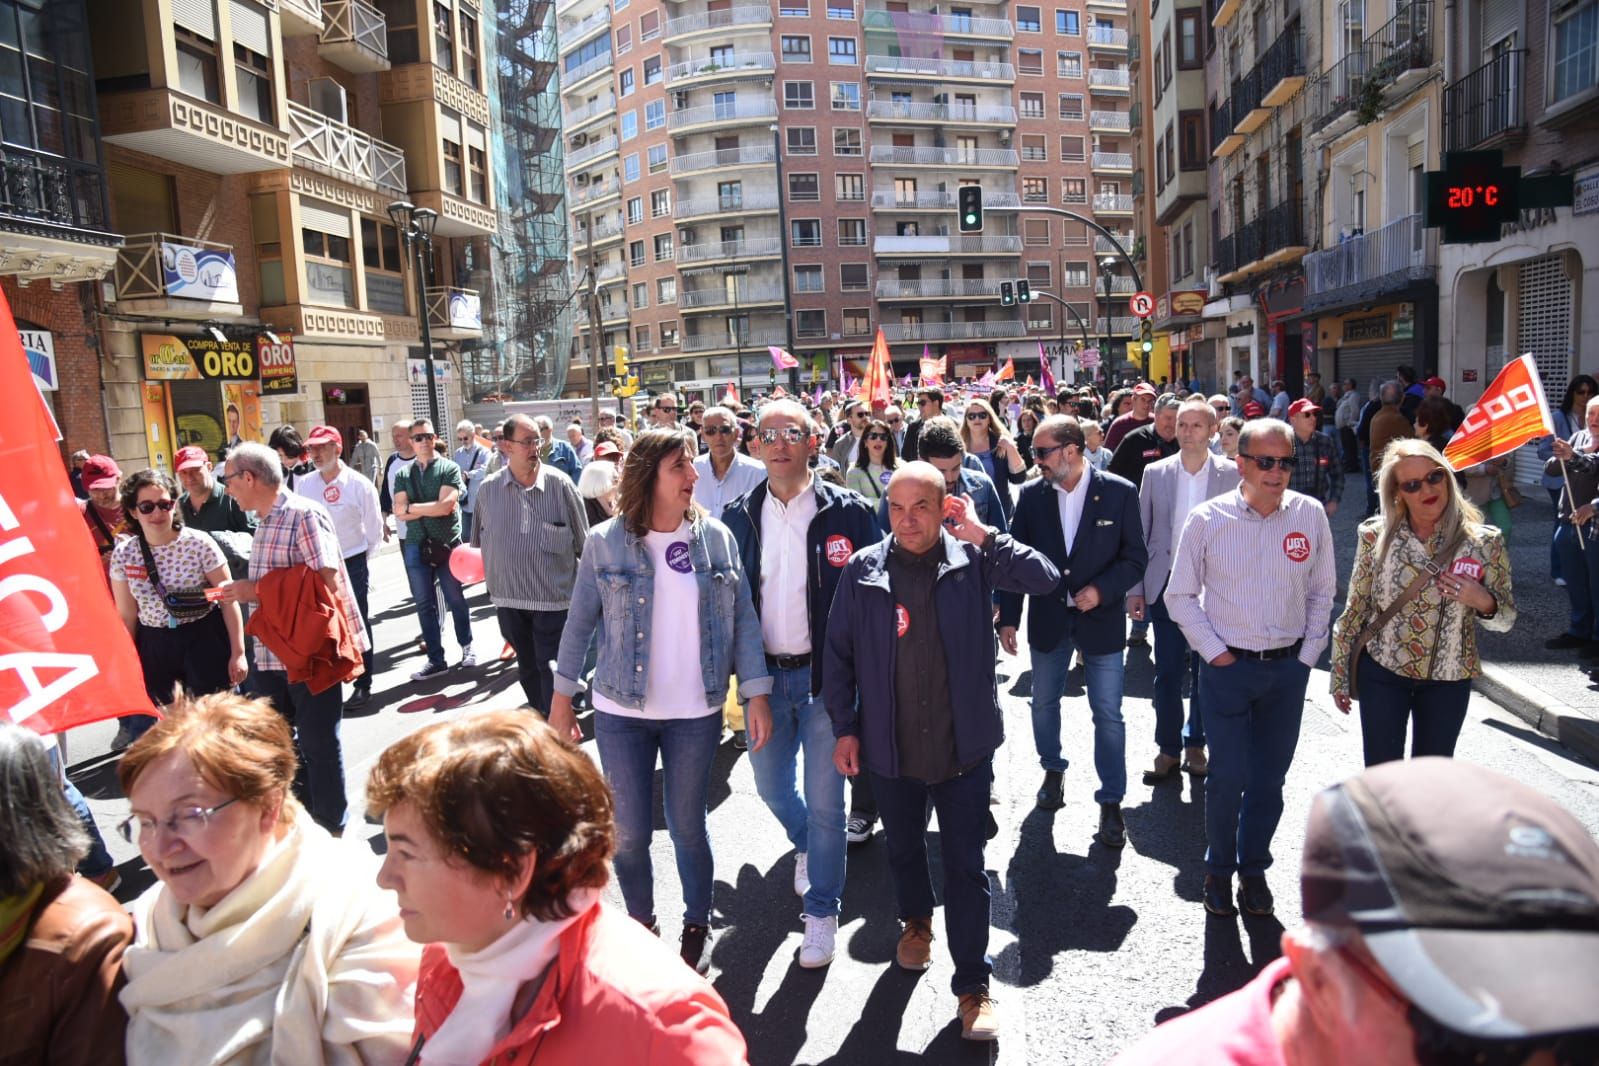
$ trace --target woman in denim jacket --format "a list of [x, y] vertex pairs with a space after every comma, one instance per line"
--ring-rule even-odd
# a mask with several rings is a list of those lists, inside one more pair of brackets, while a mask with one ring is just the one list
[[773, 682], [766, 668], [761, 628], [732, 534], [694, 502], [696, 439], [687, 430], [655, 429], [641, 434], [625, 458], [617, 516], [593, 528], [584, 550], [559, 651], [550, 719], [558, 734], [582, 741], [571, 706], [586, 652], [597, 630], [598, 660], [593, 679], [594, 731], [602, 764], [614, 794], [617, 829], [615, 869], [630, 916], [656, 932], [651, 858], [653, 777], [658, 755], [664, 771], [664, 808], [686, 902], [680, 953], [702, 975], [708, 970], [713, 859], [705, 821], [711, 769], [722, 732], [721, 712], [732, 674], [740, 678], [739, 695], [748, 701], [746, 720], [750, 749], [759, 750], [771, 730], [768, 698]]

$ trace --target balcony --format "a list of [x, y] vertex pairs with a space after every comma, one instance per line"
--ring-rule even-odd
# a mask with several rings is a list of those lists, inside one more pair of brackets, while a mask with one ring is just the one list
[[595, 273], [595, 279], [597, 287], [602, 287], [626, 281], [626, 269], [623, 263], [617, 262], [608, 262], [598, 267]]
[[1262, 106], [1262, 76], [1259, 64], [1241, 78], [1232, 82], [1229, 106], [1234, 135], [1247, 136], [1261, 127], [1270, 116], [1272, 109]]
[[568, 171], [573, 171], [607, 156], [617, 154], [619, 147], [619, 141], [617, 136], [613, 134], [589, 142], [566, 153], [565, 166]]
[[1303, 39], [1300, 29], [1296, 26], [1283, 32], [1268, 50], [1257, 66], [1261, 70], [1262, 104], [1270, 109], [1282, 106], [1304, 85], [1306, 78]]
[[1091, 333], [1098, 336], [1130, 336], [1139, 328], [1140, 319], [1130, 316], [1113, 316], [1108, 319], [1103, 317], [1095, 320]]
[[970, 299], [994, 297], [998, 293], [999, 280], [984, 279], [916, 279], [912, 280], [880, 279], [876, 282], [875, 294], [878, 299], [940, 299], [959, 298]]
[[760, 351], [771, 346], [782, 346], [788, 343], [786, 330], [767, 330], [745, 331], [737, 338], [726, 332], [714, 332], [707, 334], [683, 334], [680, 340], [680, 350], [685, 353], [697, 353], [717, 351]]
[[1127, 61], [1130, 69], [1137, 69], [1141, 64], [1141, 43], [1139, 35], [1135, 32], [1129, 32], [1127, 51]]
[[317, 35], [321, 33], [324, 25], [323, 6], [320, 0], [279, 0], [277, 5], [280, 15], [281, 35], [287, 37]]
[[775, 190], [754, 190], [735, 195], [719, 195], [678, 200], [673, 209], [673, 216], [680, 221], [697, 218], [769, 212], [777, 211], [779, 204], [779, 196]]
[[289, 141], [280, 129], [232, 114], [225, 106], [192, 97], [169, 87], [120, 92], [100, 92], [99, 99], [102, 132], [104, 141], [214, 174], [239, 174], [288, 169], [291, 165]]
[[764, 145], [715, 150], [673, 157], [670, 162], [670, 172], [674, 177], [687, 174], [732, 167], [766, 166], [776, 164], [776, 151], [773, 145]]
[[[894, 189], [877, 189], [872, 191], [871, 203], [874, 210], [897, 211], [953, 210], [957, 207], [957, 193], [950, 191], [920, 191], [910, 196], [902, 196]], [[998, 191], [984, 187], [983, 198], [985, 211], [1015, 209], [1021, 206], [1020, 198], [1014, 190]]]
[[862, 17], [862, 28], [868, 31], [891, 31], [914, 38], [932, 35], [951, 37], [1011, 41], [1014, 37], [1014, 26], [1009, 19], [976, 17], [953, 14], [937, 14], [929, 12], [896, 12], [874, 9], [865, 11]]
[[1091, 169], [1097, 173], [1104, 173], [1131, 174], [1133, 169], [1133, 156], [1129, 153], [1104, 152], [1096, 151], [1091, 153]]
[[680, 264], [775, 258], [782, 256], [782, 243], [780, 237], [753, 237], [735, 241], [679, 244], [676, 254], [676, 261]]
[[[400, 149], [303, 105], [289, 100], [287, 107], [287, 118], [294, 163], [345, 181], [404, 197], [407, 189], [405, 157]], [[332, 6], [330, 2], [329, 10], [331, 26]]]
[[921, 79], [1014, 83], [1016, 75], [1013, 64], [997, 61], [968, 61], [867, 54], [865, 67], [866, 75], [887, 80]]
[[452, 340], [476, 339], [482, 337], [482, 316], [480, 295], [477, 290], [453, 287], [433, 287], [425, 290], [428, 319], [432, 335], [435, 339]]
[[954, 148], [920, 147], [902, 147], [890, 145], [873, 145], [870, 150], [869, 160], [873, 165], [960, 167], [997, 167], [1014, 168], [1019, 165], [1019, 154], [1015, 149], [958, 147]]
[[[1309, 107], [1309, 131], [1324, 141], [1336, 138], [1362, 122], [1369, 122], [1417, 84], [1432, 63], [1432, 0], [1412, 0], [1403, 10], [1367, 39], [1363, 44], [1315, 81]], [[1367, 80], [1375, 82], [1375, 90], [1366, 89]]]
[[1133, 102], [1127, 113], [1128, 121], [1128, 132], [1133, 132], [1142, 128], [1142, 106], [1141, 102]]
[[1445, 145], [1447, 151], [1462, 151], [1488, 147], [1517, 140], [1525, 134], [1525, 123], [1523, 111], [1526, 50], [1515, 50], [1500, 55], [1445, 89]]
[[726, 285], [716, 285], [701, 289], [687, 289], [679, 291], [678, 302], [680, 308], [687, 311], [699, 311], [737, 307], [741, 309], [763, 305], [782, 304], [784, 297], [783, 285], [779, 282], [767, 284], [736, 285], [736, 293]]
[[572, 209], [595, 206], [620, 197], [620, 183], [615, 180], [606, 182], [574, 183], [573, 190], [567, 197], [568, 203]]
[[1098, 193], [1093, 196], [1092, 202], [1093, 210], [1096, 215], [1102, 214], [1119, 215], [1132, 215], [1134, 207], [1132, 195], [1109, 193]]
[[599, 9], [581, 18], [569, 16], [560, 17], [557, 22], [560, 53], [564, 54], [581, 45], [591, 38], [608, 29], [611, 25], [611, 11], [608, 3]]
[[1118, 51], [1123, 52], [1128, 51], [1129, 43], [1128, 30], [1093, 24], [1086, 29], [1086, 38], [1090, 50]]
[[[1127, 275], [1117, 274], [1110, 278], [1110, 291], [1113, 298], [1129, 296], [1138, 290], [1133, 278]], [[1102, 274], [1093, 290], [1102, 297], [1106, 287], [1105, 279]]]
[[673, 64], [666, 69], [665, 82], [669, 85], [681, 86], [685, 84], [753, 77], [772, 77], [775, 72], [775, 59], [772, 52], [751, 51], [716, 57], [707, 56]]
[[615, 114], [617, 100], [614, 94], [607, 93], [577, 107], [568, 110], [564, 113], [563, 127], [568, 134], [575, 132], [586, 124]]
[[669, 44], [684, 38], [707, 32], [723, 33], [742, 29], [757, 30], [769, 28], [772, 23], [772, 10], [770, 6], [742, 5], [719, 10], [700, 12], [669, 19], [664, 23], [663, 34], [664, 41]]
[[1135, 238], [1132, 233], [1118, 235], [1114, 242], [1101, 235], [1096, 235], [1094, 240], [1095, 254], [1100, 255], [1105, 254], [1130, 253], [1135, 243]]
[[1265, 211], [1263, 215], [1248, 223], [1223, 242], [1232, 241], [1232, 247], [1224, 257], [1218, 256], [1218, 280], [1224, 283], [1239, 281], [1253, 274], [1295, 261], [1303, 257], [1308, 249], [1303, 234], [1303, 203], [1298, 200], [1285, 200]]
[[1223, 101], [1220, 105], [1210, 116], [1212, 155], [1213, 159], [1223, 159], [1229, 156], [1244, 144], [1246, 137], [1242, 134], [1235, 132], [1233, 123], [1231, 101]]
[[1018, 319], [972, 321], [883, 323], [881, 327], [885, 340], [892, 343], [1025, 337], [1026, 323]]
[[778, 110], [775, 98], [768, 96], [737, 99], [731, 103], [715, 103], [681, 109], [671, 112], [668, 117], [668, 129], [674, 133], [683, 133], [695, 129], [769, 122], [777, 116]]
[[1220, 30], [1228, 26], [1241, 7], [1242, 0], [1221, 0], [1212, 18], [1212, 29]]
[[7, 146], [0, 155], [0, 260], [0, 274], [15, 276], [24, 283], [45, 278], [54, 284], [99, 280], [112, 270], [117, 261], [121, 238], [112, 231], [106, 216], [105, 176], [99, 168], [70, 163], [57, 157], [40, 155], [25, 149]]
[[879, 236], [874, 239], [873, 253], [882, 256], [917, 255], [947, 256], [952, 255], [1019, 255], [1022, 248], [1022, 238], [1018, 236], [954, 236], [944, 235], [918, 236]]
[[367, 0], [323, 0], [324, 27], [320, 35], [318, 54], [328, 61], [354, 73], [372, 73], [390, 70], [385, 17]]
[[1092, 68], [1088, 69], [1090, 92], [1105, 95], [1121, 95], [1130, 93], [1131, 80], [1128, 67], [1122, 66], [1114, 68]]
[[572, 231], [572, 240], [574, 247], [587, 248], [591, 242], [597, 247], [608, 244], [623, 237], [625, 233], [625, 227], [620, 218], [613, 216], [608, 218], [603, 218], [595, 222], [592, 231], [592, 242], [589, 233], [581, 223], [574, 220]]
[[129, 236], [116, 256], [115, 281], [118, 311], [131, 314], [200, 321], [241, 316], [243, 312], [238, 290], [233, 246], [162, 233], [148, 233]]
[[1436, 233], [1422, 227], [1422, 216], [1417, 213], [1393, 221], [1372, 232], [1348, 239], [1330, 248], [1307, 255], [1304, 260], [1307, 287], [1306, 310], [1332, 308], [1402, 290], [1414, 282], [1433, 278], [1435, 271]]
[[914, 123], [953, 124], [1014, 124], [1017, 119], [1016, 109], [1009, 105], [982, 103], [978, 104], [919, 102], [902, 103], [889, 100], [871, 100], [866, 103], [866, 113], [869, 121], [906, 124]]
[[1090, 128], [1092, 132], [1126, 135], [1130, 133], [1133, 127], [1130, 112], [1125, 112], [1094, 110], [1090, 112]]

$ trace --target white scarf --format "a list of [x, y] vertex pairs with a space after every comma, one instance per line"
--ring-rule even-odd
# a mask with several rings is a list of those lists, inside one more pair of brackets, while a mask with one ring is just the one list
[[518, 989], [544, 971], [557, 957], [560, 935], [599, 900], [602, 889], [579, 889], [567, 898], [573, 916], [547, 923], [530, 917], [512, 925], [502, 936], [478, 952], [469, 952], [446, 944], [447, 955], [459, 974], [463, 985], [462, 994], [439, 1029], [426, 1041], [423, 1057], [426, 1066], [476, 1066], [486, 1060], [494, 1047], [509, 1033], [512, 1025], [511, 1012]]

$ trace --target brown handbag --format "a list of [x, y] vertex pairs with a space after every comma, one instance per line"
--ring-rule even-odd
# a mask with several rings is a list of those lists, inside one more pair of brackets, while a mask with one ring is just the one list
[[1463, 528], [1453, 540], [1432, 557], [1421, 571], [1389, 606], [1380, 612], [1376, 618], [1361, 630], [1349, 654], [1347, 666], [1351, 699], [1358, 699], [1358, 663], [1360, 655], [1367, 645], [1406, 604], [1418, 595], [1428, 580], [1435, 578], [1443, 572], [1441, 562], [1448, 561], [1464, 542], [1467, 536]]

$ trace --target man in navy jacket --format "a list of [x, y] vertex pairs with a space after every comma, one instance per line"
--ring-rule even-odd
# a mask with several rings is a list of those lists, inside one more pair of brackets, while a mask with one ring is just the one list
[[[1046, 595], [1032, 596], [1028, 636], [1032, 659], [1032, 715], [1034, 740], [1046, 777], [1036, 799], [1040, 810], [1058, 810], [1063, 803], [1060, 702], [1074, 650], [1081, 649], [1085, 663], [1085, 681], [1094, 724], [1094, 762], [1100, 785], [1094, 796], [1102, 809], [1096, 840], [1109, 847], [1124, 847], [1126, 840], [1120, 805], [1126, 789], [1125, 730], [1121, 707], [1124, 681], [1125, 595], [1142, 577], [1147, 561], [1136, 488], [1124, 479], [1094, 469], [1084, 457], [1085, 438], [1078, 420], [1059, 415], [1046, 418], [1034, 432], [1034, 454], [1044, 476], [1023, 487], [1012, 519], [1011, 537], [1043, 554], [1062, 572], [1060, 586]], [[1000, 640], [1008, 652], [1015, 652], [1023, 598], [1014, 592], [1000, 594]]]
[[944, 872], [945, 926], [955, 967], [952, 989], [958, 998], [964, 1038], [994, 1040], [998, 1031], [988, 990], [989, 883], [983, 859], [993, 756], [1004, 736], [997, 690], [991, 604], [996, 589], [1044, 595], [1058, 584], [1059, 574], [1044, 556], [979, 522], [967, 498], [946, 495], [943, 473], [920, 460], [899, 468], [889, 483], [891, 536], [856, 553], [844, 568], [828, 619], [823, 690], [835, 740], [834, 763], [847, 777], [869, 772], [882, 818], [902, 931], [895, 958], [902, 968], [920, 972], [930, 965], [934, 898], [924, 844], [928, 800], [938, 813]]

